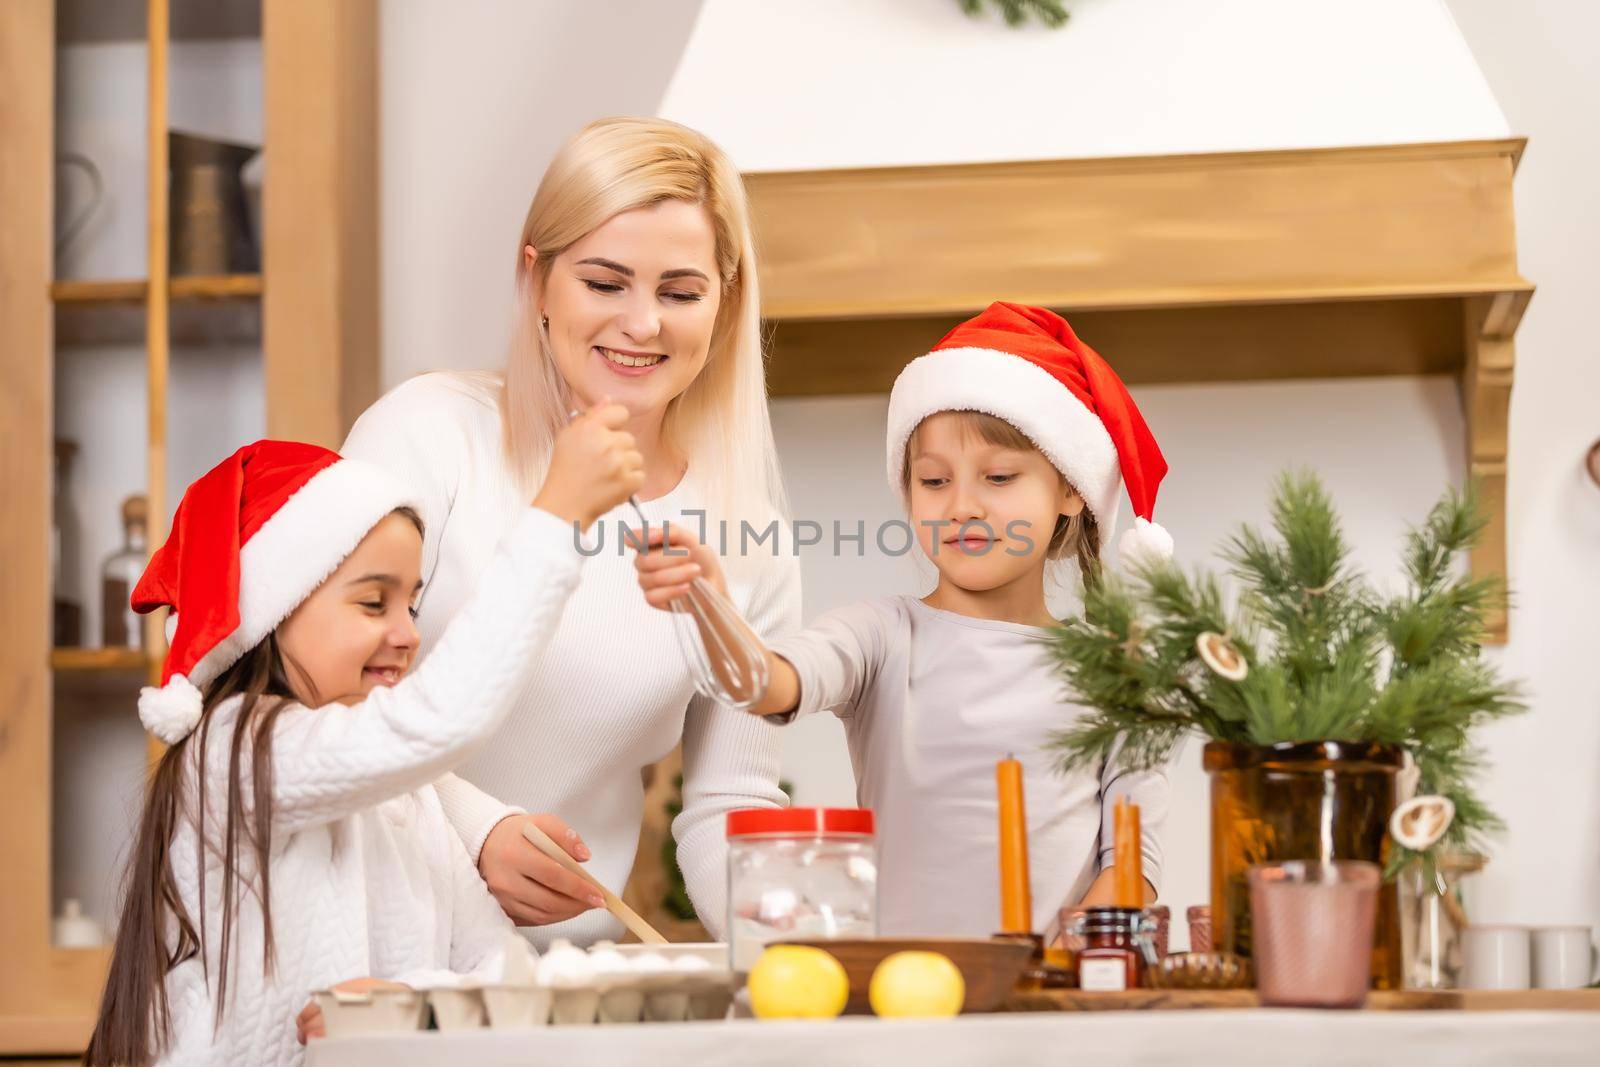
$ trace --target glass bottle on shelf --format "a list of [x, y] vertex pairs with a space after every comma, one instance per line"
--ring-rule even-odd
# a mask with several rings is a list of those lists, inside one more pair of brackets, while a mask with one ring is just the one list
[[142, 618], [131, 609], [131, 594], [147, 564], [146, 534], [148, 502], [143, 494], [127, 497], [122, 506], [125, 537], [123, 548], [106, 560], [101, 571], [102, 605], [102, 646], [108, 648], [139, 649], [143, 647]]
[[79, 447], [70, 440], [56, 439], [54, 443], [55, 474], [52, 496], [51, 565], [52, 591], [52, 642], [57, 647], [73, 647], [83, 644], [83, 611], [81, 603], [69, 593], [65, 579], [76, 556], [77, 538], [77, 523], [71, 507], [67, 483], [72, 463]]

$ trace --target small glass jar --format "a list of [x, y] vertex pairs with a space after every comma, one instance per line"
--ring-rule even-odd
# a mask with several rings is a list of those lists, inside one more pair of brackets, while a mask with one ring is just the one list
[[769, 942], [875, 937], [877, 933], [877, 859], [872, 811], [863, 809], [788, 808], [739, 810], [727, 814], [728, 862], [728, 931], [732, 969], [743, 978]]
[[1092, 907], [1074, 921], [1071, 935], [1082, 940], [1083, 947], [1077, 953], [1078, 988], [1087, 991], [1122, 991], [1144, 987], [1147, 969], [1158, 964], [1155, 947], [1156, 919], [1148, 912], [1132, 908]]
[[125, 540], [122, 549], [107, 559], [102, 566], [102, 647], [140, 650], [143, 646], [143, 617], [133, 611], [130, 598], [148, 562], [146, 542], [148, 500], [141, 494], [128, 497], [122, 505]]
[[1418, 989], [1452, 989], [1459, 985], [1463, 960], [1462, 931], [1469, 925], [1462, 900], [1460, 882], [1463, 877], [1481, 870], [1486, 858], [1476, 853], [1441, 850], [1434, 857], [1432, 877], [1428, 877], [1421, 864], [1414, 861], [1399, 875], [1401, 918], [1404, 951], [1406, 987]]

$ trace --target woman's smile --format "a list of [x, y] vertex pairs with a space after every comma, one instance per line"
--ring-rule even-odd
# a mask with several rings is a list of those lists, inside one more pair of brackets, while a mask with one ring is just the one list
[[664, 353], [643, 351], [596, 346], [592, 349], [611, 371], [626, 377], [640, 377], [648, 374], [657, 367], [667, 362], [668, 358]]

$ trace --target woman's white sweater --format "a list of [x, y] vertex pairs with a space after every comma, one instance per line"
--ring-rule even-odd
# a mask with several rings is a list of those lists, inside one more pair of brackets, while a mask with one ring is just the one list
[[[683, 743], [683, 810], [673, 823], [678, 862], [699, 917], [715, 934], [724, 926], [726, 857], [723, 814], [732, 809], [786, 804], [778, 785], [781, 738], [767, 722], [696, 695], [668, 615], [647, 605], [638, 586], [632, 551], [619, 545], [618, 530], [638, 522], [625, 504], [599, 519], [588, 543], [604, 537], [600, 552], [588, 559], [559, 626], [513, 694], [514, 708], [490, 744], [456, 774], [436, 784], [445, 812], [475, 859], [493, 824], [517, 810], [556, 813], [581, 834], [594, 856], [587, 866], [600, 881], [620, 892], [630, 875], [644, 815], [642, 771]], [[381, 399], [359, 418], [343, 448], [345, 455], [383, 466], [403, 481], [423, 504], [425, 530], [424, 581], [419, 620], [425, 658], [474, 589], [487, 579], [483, 567], [527, 500], [507, 459], [497, 377], [484, 374], [435, 373], [408, 380]], [[799, 627], [800, 570], [787, 537], [753, 547], [746, 580], [730, 579], [730, 595], [753, 628], [767, 641]], [[557, 936], [583, 943], [620, 936], [623, 928], [604, 910], [592, 910], [570, 921], [527, 931], [541, 949]], [[642, 506], [652, 524], [667, 518], [699, 531], [693, 469], [675, 490]]]
[[[185, 907], [197, 923], [205, 916], [206, 952], [177, 966], [165, 977], [173, 1028], [163, 1064], [300, 1064], [304, 1053], [295, 1038], [295, 1018], [313, 990], [371, 975], [419, 986], [442, 980], [442, 972], [493, 975], [511, 925], [486, 890], [430, 783], [484, 745], [511, 709], [540, 651], [556, 629], [582, 568], [567, 522], [525, 506], [484, 573], [483, 593], [467, 600], [426, 661], [395, 687], [375, 689], [360, 705], [286, 708], [276, 719], [271, 742], [273, 762], [270, 885], [275, 953], [271, 978], [263, 972], [263, 924], [252, 848], [245, 846], [238, 868], [248, 889], [238, 898], [224, 1018], [214, 1031], [222, 910], [222, 863], [230, 742], [243, 698], [235, 697], [212, 712], [202, 775], [198, 732], [191, 737], [184, 783], [186, 821], [173, 836], [172, 861]], [[193, 821], [202, 787], [206, 795], [203, 851]], [[246, 749], [242, 794], [251, 795]], [[200, 863], [205, 865], [205, 900], [200, 895]]]

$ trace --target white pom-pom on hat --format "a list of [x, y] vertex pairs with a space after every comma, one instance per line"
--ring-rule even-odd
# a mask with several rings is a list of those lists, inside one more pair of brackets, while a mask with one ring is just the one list
[[1160, 525], [1142, 517], [1136, 517], [1132, 525], [1119, 540], [1119, 558], [1125, 569], [1164, 562], [1172, 558], [1174, 550], [1174, 540], [1168, 531]]
[[138, 702], [140, 719], [146, 729], [166, 744], [176, 744], [190, 734], [198, 723], [201, 716], [203, 702], [200, 690], [190, 683], [185, 675], [175, 674], [161, 687], [143, 687]]

